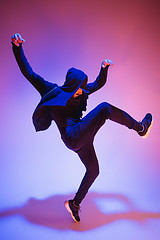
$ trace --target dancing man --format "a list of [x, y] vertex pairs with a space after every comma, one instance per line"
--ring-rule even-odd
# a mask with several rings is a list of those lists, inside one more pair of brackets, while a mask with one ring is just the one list
[[65, 202], [65, 206], [75, 222], [79, 222], [80, 220], [79, 214], [80, 204], [85, 197], [89, 189], [99, 173], [99, 167], [97, 158], [93, 144], [94, 138], [97, 132], [103, 125], [107, 119], [116, 122], [129, 128], [137, 132], [141, 136], [146, 136], [151, 125], [152, 121], [152, 115], [148, 112], [141, 122], [138, 122], [127, 113], [106, 102], [101, 103], [84, 117], [82, 117], [82, 112], [86, 110], [88, 96], [98, 90], [105, 85], [107, 78], [107, 74], [109, 67], [113, 64], [111, 60], [108, 59], [103, 61], [101, 67], [100, 72], [95, 81], [91, 83], [87, 83], [88, 79], [87, 75], [82, 71], [75, 68], [72, 68], [68, 70], [64, 84], [60, 87], [55, 83], [48, 82], [34, 72], [30, 66], [25, 56], [22, 46], [24, 40], [19, 33], [12, 35], [12, 49], [17, 62], [22, 73], [41, 95], [41, 99], [33, 114], [33, 121], [36, 131], [40, 131], [48, 129], [52, 121], [54, 120], [60, 132], [62, 140], [67, 147], [77, 153], [80, 159], [86, 168], [86, 172], [82, 180], [78, 190], [74, 198]]

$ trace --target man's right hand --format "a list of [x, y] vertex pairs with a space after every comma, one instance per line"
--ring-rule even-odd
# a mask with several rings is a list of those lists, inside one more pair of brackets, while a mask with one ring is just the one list
[[103, 61], [101, 67], [105, 68], [107, 66], [111, 66], [112, 67], [113, 66], [113, 62], [111, 60], [107, 59]]
[[19, 33], [17, 33], [13, 35], [11, 39], [11, 40], [15, 45], [19, 47], [20, 43], [26, 42], [25, 41], [21, 36]]

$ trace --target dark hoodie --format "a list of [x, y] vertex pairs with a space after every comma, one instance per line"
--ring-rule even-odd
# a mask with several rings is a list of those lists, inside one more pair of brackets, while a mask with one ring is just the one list
[[[98, 76], [94, 82], [87, 84], [88, 77], [85, 73], [80, 70], [73, 68], [69, 69], [67, 73], [65, 82], [64, 82], [63, 86], [59, 86], [45, 80], [34, 72], [28, 62], [25, 56], [23, 51], [22, 44], [18, 47], [12, 44], [14, 54], [17, 62], [22, 73], [28, 80], [38, 91], [42, 97], [40, 102], [36, 108], [33, 114], [33, 123], [35, 127], [36, 131], [46, 130], [51, 124], [52, 120], [54, 120], [59, 124], [65, 125], [66, 117], [77, 119], [80, 119], [82, 115], [82, 111], [85, 111], [87, 102], [88, 95], [96, 91], [102, 87], [106, 82], [107, 75], [107, 71], [108, 67], [102, 68]], [[89, 92], [83, 92], [83, 94], [76, 99], [72, 98], [74, 94], [81, 86], [86, 88]]]
[[87, 83], [87, 75], [83, 72], [82, 71], [75, 68], [72, 68], [68, 70], [64, 84], [60, 87], [57, 85], [53, 87], [50, 91], [43, 96], [35, 111], [33, 115], [33, 122], [36, 129], [36, 131], [44, 130], [48, 128], [50, 126], [52, 119], [53, 121], [54, 119], [58, 126], [62, 126], [65, 127], [66, 125], [67, 118], [81, 119], [82, 115], [82, 111], [85, 111], [86, 109], [88, 94], [83, 92], [83, 94], [77, 98], [73, 98], [74, 93], [79, 89], [84, 82]]

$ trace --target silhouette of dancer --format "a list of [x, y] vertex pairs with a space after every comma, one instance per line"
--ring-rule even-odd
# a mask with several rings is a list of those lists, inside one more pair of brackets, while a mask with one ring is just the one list
[[140, 123], [132, 118], [129, 114], [122, 110], [117, 108], [106, 102], [101, 103], [84, 117], [82, 117], [82, 111], [86, 111], [87, 102], [88, 96], [98, 90], [106, 84], [108, 68], [113, 65], [112, 61], [108, 59], [103, 61], [101, 67], [100, 72], [95, 81], [91, 83], [87, 83], [88, 79], [87, 75], [83, 72], [75, 68], [72, 68], [68, 70], [64, 84], [61, 87], [54, 83], [48, 82], [34, 72], [30, 66], [24, 54], [22, 46], [24, 40], [19, 33], [12, 35], [12, 45], [14, 54], [17, 62], [22, 73], [41, 95], [41, 99], [33, 114], [33, 121], [36, 131], [46, 130], [51, 124], [52, 120], [54, 120], [59, 130], [63, 141], [67, 147], [77, 153], [82, 162], [86, 168], [86, 172], [82, 180], [79, 188], [73, 199], [65, 202], [65, 207], [70, 213], [75, 222], [80, 222], [79, 212], [80, 204], [85, 197], [89, 189], [99, 173], [99, 167], [97, 158], [93, 144], [94, 138], [98, 130], [100, 129], [107, 119], [109, 119], [136, 131], [141, 136], [146, 136], [152, 121], [152, 116], [149, 112]]

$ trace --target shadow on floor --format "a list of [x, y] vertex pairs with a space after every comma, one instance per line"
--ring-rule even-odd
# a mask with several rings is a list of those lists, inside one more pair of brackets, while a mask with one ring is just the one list
[[[97, 228], [104, 225], [111, 223], [115, 221], [124, 219], [134, 221], [144, 222], [146, 220], [150, 218], [160, 218], [160, 213], [150, 212], [146, 212], [138, 210], [129, 199], [122, 195], [116, 194], [104, 194], [93, 192], [87, 194], [87, 196], [81, 205], [82, 211], [80, 212], [81, 222], [79, 223], [74, 223], [69, 214], [66, 210], [64, 206], [64, 201], [72, 198], [74, 196], [68, 195], [59, 195], [53, 196], [43, 200], [40, 200], [32, 198], [24, 205], [20, 207], [10, 209], [0, 212], [0, 218], [13, 216], [16, 215], [20, 215], [24, 217], [28, 221], [34, 224], [40, 225], [60, 230], [64, 230], [85, 231]], [[101, 211], [100, 210], [96, 203], [95, 199], [112, 199], [118, 201], [125, 206], [125, 212], [112, 213], [106, 214]]]

